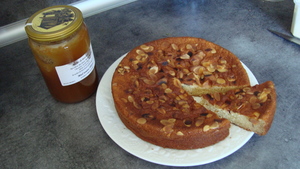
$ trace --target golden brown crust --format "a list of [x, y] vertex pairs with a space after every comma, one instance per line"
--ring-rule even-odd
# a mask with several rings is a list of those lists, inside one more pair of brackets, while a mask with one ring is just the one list
[[[112, 85], [112, 92], [116, 108], [120, 118], [126, 126], [139, 137], [144, 140], [163, 147], [182, 149], [192, 149], [205, 147], [216, 143], [222, 140], [228, 135], [230, 124], [228, 120], [219, 118], [215, 113], [207, 110], [195, 101], [190, 94], [196, 95], [222, 89], [228, 90], [234, 88], [249, 85], [249, 79], [238, 58], [227, 50], [217, 45], [202, 39], [189, 37], [180, 37], [178, 38], [167, 38], [149, 42], [135, 48], [127, 54], [117, 67], [113, 76]], [[190, 87], [195, 89], [187, 92]]]
[[[260, 135], [265, 135], [270, 128], [275, 114], [276, 108], [276, 92], [274, 84], [271, 80], [266, 82], [258, 85], [245, 87], [241, 89], [232, 90], [225, 93], [216, 93], [203, 95], [202, 97], [209, 102], [212, 106], [217, 105], [221, 109], [229, 111], [236, 113], [246, 117], [252, 125], [250, 126], [244, 125], [247, 123], [239, 123], [238, 125], [243, 128], [253, 131]], [[223, 118], [224, 116], [222, 112], [217, 114]], [[234, 123], [237, 122], [230, 120]], [[229, 116], [227, 119], [231, 119]]]
[[[163, 129], [160, 127], [156, 127], [162, 125], [157, 123], [150, 123], [142, 127], [142, 125], [131, 122], [135, 120], [128, 120], [128, 118], [124, 118], [123, 114], [119, 114], [121, 119], [125, 126], [133, 132], [137, 136], [143, 140], [151, 143], [165, 148], [182, 149], [193, 149], [206, 147], [217, 143], [221, 140], [225, 139], [229, 134], [228, 128], [230, 127], [230, 121], [223, 119], [219, 119], [219, 126], [217, 130], [209, 130], [204, 132], [203, 129], [204, 125], [201, 125], [201, 127], [192, 127], [188, 128], [184, 127], [179, 127], [174, 130], [172, 135], [168, 135], [167, 133], [160, 131]], [[205, 122], [208, 123], [210, 122]]]

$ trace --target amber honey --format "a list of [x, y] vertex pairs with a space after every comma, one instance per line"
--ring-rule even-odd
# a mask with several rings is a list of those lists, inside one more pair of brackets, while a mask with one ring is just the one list
[[95, 92], [98, 85], [98, 78], [96, 69], [94, 56], [87, 27], [83, 21], [81, 12], [76, 8], [69, 6], [54, 6], [40, 11], [33, 15], [27, 22], [25, 29], [28, 35], [28, 42], [38, 66], [44, 78], [46, 84], [52, 96], [59, 101], [69, 103], [79, 102], [87, 98]]

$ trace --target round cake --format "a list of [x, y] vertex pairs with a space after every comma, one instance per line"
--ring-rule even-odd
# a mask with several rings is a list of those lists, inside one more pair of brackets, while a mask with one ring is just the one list
[[193, 96], [197, 96], [217, 92], [225, 92], [230, 90], [249, 86], [249, 80], [246, 72], [238, 58], [229, 51], [213, 43], [200, 38], [186, 37], [171, 37], [157, 40], [143, 44], [133, 49], [124, 57], [115, 70], [112, 81], [112, 93], [116, 109], [120, 118], [127, 128], [131, 130], [135, 135], [144, 140], [151, 143], [162, 147], [178, 149], [193, 149], [206, 147], [214, 144], [226, 138], [229, 134], [230, 122], [226, 119], [220, 118], [213, 112], [208, 110], [194, 100]]

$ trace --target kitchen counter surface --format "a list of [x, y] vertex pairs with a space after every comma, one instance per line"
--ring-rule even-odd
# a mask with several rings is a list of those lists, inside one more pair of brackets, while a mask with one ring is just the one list
[[[266, 168], [297, 168], [300, 163], [299, 157], [300, 151], [299, 109], [300, 101], [300, 46], [289, 42], [278, 37], [266, 30], [271, 29], [290, 35], [290, 30], [294, 5], [293, 1], [289, 0], [274, 2], [259, 0], [232, 0], [228, 1], [220, 0], [193, 0], [189, 1], [177, 0], [164, 1], [160, 0], [141, 0], [85, 18], [90, 34], [95, 56], [98, 73], [101, 79], [108, 68], [121, 56], [136, 46], [149, 41], [166, 37], [185, 36], [199, 37], [213, 42], [233, 52], [253, 72], [259, 83], [270, 80], [275, 83], [277, 91], [277, 109], [273, 124], [268, 134], [264, 136], [253, 135], [251, 139], [242, 147], [231, 155], [212, 163], [190, 167], [203, 169], [222, 168], [234, 169], [247, 168], [251, 169]], [[96, 108], [96, 93], [88, 99], [76, 104], [66, 104], [58, 102], [51, 97], [47, 89], [27, 43], [26, 39], [0, 48], [0, 169], [19, 168], [129, 168], [159, 169], [173, 167], [148, 162], [133, 155], [124, 150], [108, 136], [98, 118]], [[18, 4], [17, 9], [23, 8]]]

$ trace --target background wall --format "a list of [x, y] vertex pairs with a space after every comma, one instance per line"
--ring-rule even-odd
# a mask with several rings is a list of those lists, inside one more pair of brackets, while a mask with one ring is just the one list
[[39, 10], [49, 6], [58, 5], [64, 5], [76, 2], [77, 0], [1, 0], [0, 5], [0, 26], [2, 26], [30, 17], [31, 15]]

